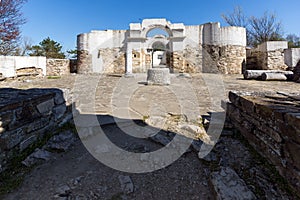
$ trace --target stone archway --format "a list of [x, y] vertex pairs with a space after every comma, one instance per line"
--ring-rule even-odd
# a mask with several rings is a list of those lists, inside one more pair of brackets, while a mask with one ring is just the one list
[[[141, 23], [136, 23], [130, 24], [130, 28], [126, 42], [126, 74], [129, 75], [134, 71], [139, 72], [145, 71], [150, 68], [153, 61], [151, 57], [153, 52], [153, 48], [152, 44], [155, 42], [162, 42], [165, 46], [165, 52], [168, 56], [165, 55], [165, 62], [169, 67], [171, 62], [168, 62], [171, 56], [169, 54], [174, 51], [174, 47], [182, 51], [183, 46], [184, 32], [185, 29], [183, 24], [172, 24], [165, 19], [146, 19]], [[148, 38], [146, 34], [155, 29], [159, 29], [164, 30], [167, 34], [166, 38], [159, 35], [155, 37]], [[151, 61], [149, 65], [149, 63], [149, 56]], [[141, 57], [137, 57], [138, 54]], [[135, 53], [139, 52], [140, 54]]]

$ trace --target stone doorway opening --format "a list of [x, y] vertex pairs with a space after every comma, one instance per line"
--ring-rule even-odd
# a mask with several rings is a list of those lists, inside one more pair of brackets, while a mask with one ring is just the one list
[[160, 27], [155, 27], [157, 28], [150, 29], [146, 35], [148, 42], [149, 40], [148, 46], [148, 50], [147, 48], [148, 53], [151, 52], [151, 67], [154, 68], [163, 68], [170, 67], [170, 57], [171, 53], [170, 42], [170, 36], [168, 32], [162, 28]]

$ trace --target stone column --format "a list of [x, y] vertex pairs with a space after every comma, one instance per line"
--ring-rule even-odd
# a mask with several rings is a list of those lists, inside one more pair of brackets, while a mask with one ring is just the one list
[[126, 66], [125, 73], [125, 77], [133, 77], [132, 70], [132, 49], [128, 47], [126, 54]]

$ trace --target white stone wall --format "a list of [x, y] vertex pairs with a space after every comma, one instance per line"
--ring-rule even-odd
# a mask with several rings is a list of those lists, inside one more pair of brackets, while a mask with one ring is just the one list
[[206, 23], [208, 24], [200, 25], [200, 31], [199, 40], [200, 44], [209, 45], [231, 45], [242, 46], [246, 46], [246, 29], [242, 27], [232, 27], [234, 26], [228, 27], [220, 27], [220, 23]]
[[[119, 48], [119, 52], [124, 52], [126, 55], [126, 72], [131, 73], [133, 65], [132, 56], [132, 51], [147, 52], [153, 42], [161, 40], [165, 44], [169, 43], [169, 52], [183, 52], [194, 47], [196, 54], [190, 57], [195, 57], [199, 60], [203, 60], [201, 50], [203, 45], [226, 46], [246, 47], [246, 32], [245, 28], [239, 27], [220, 27], [220, 23], [209, 23], [201, 25], [190, 26], [186, 26], [182, 23], [172, 23], [164, 19], [144, 19], [142, 23], [131, 23], [127, 31], [110, 30], [102, 31], [92, 31], [89, 33], [78, 35], [78, 49], [81, 53], [78, 57], [78, 73], [85, 73], [94, 72], [98, 73], [110, 71], [106, 68], [110, 68], [105, 61], [114, 59], [115, 55], [111, 55], [100, 53], [106, 50]], [[161, 39], [156, 38], [155, 40], [146, 37], [148, 32], [156, 28], [160, 28], [166, 31], [169, 35], [169, 37]], [[141, 56], [139, 63], [144, 64], [144, 57]], [[194, 67], [202, 68], [202, 66], [196, 66]], [[192, 62], [196, 64], [201, 62]]]
[[[257, 46], [257, 48], [252, 49], [248, 51], [247, 60], [247, 69], [269, 70], [285, 70], [289, 67], [285, 64], [286, 60], [285, 55], [285, 51], [288, 47], [288, 45], [287, 41], [268, 41], [266, 42], [261, 44]], [[252, 67], [254, 66], [255, 68]]]
[[263, 43], [259, 45], [258, 45], [257, 49], [262, 52], [274, 51], [279, 50], [283, 50], [288, 48], [288, 44], [287, 41], [268, 41]]
[[289, 68], [293, 69], [297, 64], [300, 60], [300, 48], [292, 48], [290, 49], [286, 49], [284, 52], [284, 54], [285, 64], [288, 65]]
[[100, 51], [104, 49], [109, 49], [118, 48], [123, 49], [125, 48], [126, 32], [125, 30], [106, 30], [104, 31], [91, 31], [90, 33], [80, 34], [78, 37], [77, 44], [79, 52], [80, 51], [87, 51], [91, 58], [91, 62], [89, 62], [87, 67], [91, 68], [90, 72], [94, 72], [99, 73], [105, 71], [105, 66], [103, 65], [103, 61], [105, 58], [101, 55]]
[[32, 57], [22, 56], [0, 56], [0, 73], [2, 73], [2, 76], [5, 77], [12, 77], [16, 76], [16, 70], [23, 68], [26, 68], [33, 67], [42, 69], [43, 74], [45, 77], [46, 73], [46, 57], [36, 57], [30, 56]]

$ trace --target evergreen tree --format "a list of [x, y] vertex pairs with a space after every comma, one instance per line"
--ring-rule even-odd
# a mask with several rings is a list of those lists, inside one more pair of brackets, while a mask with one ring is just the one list
[[31, 47], [31, 53], [28, 55], [33, 56], [44, 56], [48, 58], [51, 58], [62, 59], [66, 58], [65, 54], [61, 51], [62, 47], [61, 44], [47, 37], [46, 39], [45, 39], [37, 45]]

